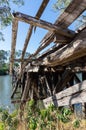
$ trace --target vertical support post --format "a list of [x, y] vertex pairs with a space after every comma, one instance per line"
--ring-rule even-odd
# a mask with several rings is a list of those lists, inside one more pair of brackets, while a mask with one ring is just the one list
[[[78, 104], [74, 104], [74, 108], [75, 116], [79, 118], [80, 119], [82, 119], [83, 115], [82, 110], [82, 103], [76, 103]], [[76, 73], [75, 75], [74, 84], [79, 83], [80, 83], [81, 80], [82, 82], [82, 73]], [[76, 80], [77, 79], [79, 80]]]
[[[86, 103], [83, 103], [82, 106], [83, 116], [86, 120]], [[86, 80], [86, 72], [82, 72], [82, 80]]]

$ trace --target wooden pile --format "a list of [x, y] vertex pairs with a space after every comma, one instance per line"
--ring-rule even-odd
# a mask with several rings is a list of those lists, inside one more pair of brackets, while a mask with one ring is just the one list
[[[77, 30], [77, 33], [73, 31], [68, 29], [68, 28], [86, 9], [86, 0], [73, 0], [65, 10], [59, 17], [54, 24], [41, 20], [40, 18], [49, 1], [50, 0], [43, 0], [43, 1], [35, 17], [30, 16], [19, 12], [13, 13], [12, 35], [11, 57], [10, 60], [10, 72], [12, 75], [13, 69], [13, 65], [15, 61], [20, 62], [20, 70], [19, 74], [15, 72], [16, 73], [12, 76], [18, 75], [16, 77], [16, 81], [17, 82], [13, 83], [14, 88], [13, 91], [11, 98], [15, 98], [15, 96], [18, 90], [19, 90], [20, 94], [20, 98], [13, 101], [14, 102], [25, 102], [28, 100], [33, 98], [37, 100], [41, 99], [45, 99], [44, 102], [48, 100], [47, 97], [53, 96], [59, 91], [62, 97], [62, 93], [66, 93], [73, 90], [75, 89], [73, 88], [77, 88], [76, 92], [72, 93], [68, 96], [72, 97], [72, 94], [76, 93], [79, 91], [82, 97], [85, 98], [84, 96], [85, 92], [86, 94], [86, 89], [82, 94], [81, 92], [83, 87], [86, 82], [86, 81], [83, 81], [86, 77], [86, 32], [86, 26], [82, 27], [81, 30]], [[36, 50], [34, 54], [30, 55], [26, 60], [24, 57], [25, 53], [31, 37], [33, 28], [37, 28], [35, 27], [40, 27], [49, 30], [49, 31], [41, 41], [40, 43], [41, 43], [37, 50]], [[30, 24], [30, 27], [27, 34], [22, 52], [21, 58], [19, 59], [14, 59], [16, 44], [17, 33], [18, 27], [18, 22], [21, 21]], [[42, 53], [41, 54], [39, 53], [48, 46], [51, 42], [54, 42], [54, 46], [48, 49]], [[77, 72], [82, 73], [82, 82], [76, 74]], [[75, 103], [80, 101], [81, 102], [80, 98], [76, 98]], [[81, 83], [74, 86], [74, 82], [77, 83]], [[86, 103], [86, 99], [85, 99], [81, 101]], [[82, 87], [82, 88], [79, 88], [79, 84]], [[61, 91], [65, 89], [68, 89], [64, 91]], [[72, 86], [74, 87], [68, 88], [71, 86]], [[56, 97], [59, 95], [58, 93]]]

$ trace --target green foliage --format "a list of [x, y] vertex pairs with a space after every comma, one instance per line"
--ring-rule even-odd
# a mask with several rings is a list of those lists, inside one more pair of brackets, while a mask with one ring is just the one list
[[5, 122], [9, 115], [8, 111], [6, 110], [5, 109], [2, 113], [2, 121]]
[[18, 112], [16, 110], [12, 113], [10, 114], [8, 110], [1, 108], [0, 109], [0, 130], [6, 130], [4, 129], [9, 130], [7, 129], [12, 130], [16, 130], [18, 126], [19, 122], [18, 116]]
[[0, 122], [0, 130], [5, 130], [5, 126], [4, 123]]
[[9, 115], [6, 121], [6, 123], [9, 125], [7, 126], [12, 126], [13, 124], [12, 119], [13, 118]]
[[28, 107], [33, 108], [35, 104], [35, 101], [33, 99], [28, 102]]
[[70, 109], [68, 108], [62, 108], [60, 112], [58, 113], [57, 114], [58, 119], [64, 123], [66, 123], [70, 121], [69, 117], [72, 113]]
[[[63, 124], [69, 122], [70, 122], [72, 127], [79, 128], [80, 126], [80, 121], [77, 119], [73, 121], [73, 124], [70, 117], [70, 116], [72, 113], [70, 109], [68, 108], [62, 107], [64, 108], [59, 109], [55, 107], [53, 106], [55, 105], [51, 105], [46, 109], [39, 109], [37, 105], [36, 106], [36, 101], [32, 100], [28, 101], [30, 102], [27, 102], [25, 109], [25, 117], [23, 119], [25, 124], [27, 124], [27, 129], [32, 130], [56, 130], [57, 128], [57, 124], [61, 123]], [[11, 113], [7, 112], [9, 111], [2, 108], [0, 108], [0, 118], [1, 116], [0, 125], [0, 130], [6, 130], [4, 129], [11, 130], [17, 130], [17, 129], [19, 122], [18, 116], [18, 112], [17, 110], [13, 111], [13, 113], [9, 114]]]
[[73, 125], [75, 128], [79, 128], [80, 126], [80, 122], [77, 118], [73, 123]]
[[31, 119], [30, 117], [29, 125], [28, 125], [30, 129], [31, 130], [35, 130], [37, 127], [37, 120], [36, 119], [32, 117]]
[[[64, 10], [65, 10], [72, 0], [56, 0], [55, 4], [53, 4], [53, 10], [57, 12], [58, 11], [60, 15]], [[76, 18], [75, 29], [76, 30], [81, 26], [85, 24], [86, 24], [86, 12], [83, 12], [83, 14], [81, 14], [78, 18], [77, 20]]]
[[41, 109], [43, 110], [40, 110], [41, 119], [43, 119], [43, 120], [47, 117], [48, 113], [49, 112], [45, 109]]
[[4, 108], [0, 107], [0, 113], [2, 113], [3, 109]]
[[[12, 13], [12, 9], [11, 6], [12, 8], [11, 4], [14, 4], [18, 6], [24, 5], [24, 1], [22, 0], [0, 0], [0, 30], [1, 30], [10, 25], [12, 21], [12, 15], [11, 11]], [[0, 40], [4, 41], [5, 40], [2, 32], [0, 32]]]
[[53, 129], [52, 123], [57, 120], [56, 119], [54, 116], [55, 112], [54, 114], [55, 110], [55, 107], [52, 105], [49, 106], [48, 109], [40, 109], [38, 105], [37, 106], [34, 100], [32, 100], [28, 102], [27, 105], [26, 109], [27, 113], [27, 117], [26, 121], [27, 119], [27, 124], [29, 124], [28, 127], [30, 130], [33, 130], [31, 129], [35, 130], [37, 128], [40, 130], [46, 130], [44, 129], [48, 130], [51, 126]]
[[51, 112], [57, 109], [56, 108], [53, 104], [50, 104], [50, 106], [48, 106], [48, 110]]
[[24, 1], [22, 0], [13, 0], [13, 3], [19, 6], [24, 5]]
[[12, 118], [14, 118], [18, 115], [18, 111], [16, 110], [15, 110], [10, 114]]
[[63, 11], [64, 11], [64, 10], [69, 4], [72, 0], [57, 0], [55, 4], [53, 4], [53, 9], [56, 11], [60, 11], [58, 10]]
[[[8, 74], [9, 70], [9, 68], [10, 60], [9, 62], [10, 56], [10, 51], [0, 50], [0, 75], [4, 75]], [[17, 50], [15, 53], [15, 57], [18, 58], [20, 58], [22, 53], [22, 51], [21, 50]], [[14, 67], [18, 67], [19, 65], [18, 61], [17, 63], [16, 61], [14, 64]], [[25, 56], [26, 58], [31, 54], [27, 52], [26, 51]]]
[[68, 108], [64, 108], [66, 107], [62, 108], [61, 112], [62, 110], [62, 115], [65, 116], [71, 115], [72, 113], [70, 109]]

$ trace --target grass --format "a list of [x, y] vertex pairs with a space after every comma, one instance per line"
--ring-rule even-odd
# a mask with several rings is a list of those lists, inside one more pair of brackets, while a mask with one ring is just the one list
[[[41, 109], [36, 105], [34, 100], [32, 100], [28, 102], [27, 103], [23, 112], [20, 111], [22, 110], [17, 111], [19, 112], [15, 111], [14, 112], [10, 114], [7, 110], [4, 110], [0, 109], [0, 130], [86, 130], [86, 119], [82, 119], [82, 120], [76, 118], [74, 114], [69, 108], [65, 108], [59, 109], [56, 108], [52, 105], [50, 105], [47, 109], [41, 108]], [[22, 118], [20, 117], [19, 113], [23, 113]]]

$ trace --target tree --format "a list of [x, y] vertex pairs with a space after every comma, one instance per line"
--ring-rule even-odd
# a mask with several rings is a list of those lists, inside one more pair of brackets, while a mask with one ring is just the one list
[[[12, 20], [12, 14], [11, 11], [12, 13], [11, 3], [14, 4], [18, 5], [19, 6], [24, 4], [24, 1], [22, 0], [0, 0], [0, 29], [1, 30], [11, 24]], [[4, 42], [4, 37], [2, 32], [0, 30], [0, 36], [0, 40], [3, 40]]]
[[[15, 54], [15, 58], [20, 58], [22, 54], [22, 50], [16, 50]], [[30, 55], [30, 53], [26, 52], [24, 58], [28, 58]]]
[[2, 65], [6, 62], [4, 61], [7, 60], [6, 53], [7, 55], [7, 52], [3, 50], [0, 50], [0, 65]]
[[5, 75], [9, 69], [9, 67], [7, 63], [6, 64], [7, 58], [7, 51], [1, 50], [0, 51], [0, 75]]
[[[72, 0], [56, 0], [56, 2], [57, 3], [53, 4], [53, 9], [56, 11], [60, 11], [60, 13], [63, 12], [70, 3]], [[85, 24], [86, 24], [86, 12], [82, 14], [77, 20], [76, 30], [80, 25]]]
[[69, 4], [72, 0], [56, 0], [56, 2], [57, 3], [53, 4], [53, 9], [57, 11], [60, 10], [60, 11], [64, 11], [64, 10]]
[[[10, 52], [11, 54], [10, 50], [6, 51], [4, 50], [0, 50], [0, 75], [4, 75], [5, 74], [9, 71], [10, 57]], [[22, 51], [23, 50], [17, 50], [15, 53], [15, 58], [17, 58], [17, 59], [21, 57]], [[31, 54], [27, 52], [26, 51], [24, 59], [25, 58], [29, 58], [27, 57]], [[15, 61], [14, 66], [18, 67], [19, 66], [19, 62], [16, 62]]]

